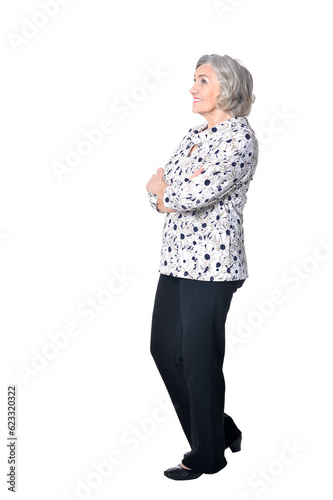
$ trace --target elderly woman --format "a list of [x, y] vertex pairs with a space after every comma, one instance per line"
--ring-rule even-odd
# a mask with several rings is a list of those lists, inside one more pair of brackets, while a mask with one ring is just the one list
[[225, 324], [232, 297], [248, 276], [246, 253], [244, 248], [243, 211], [249, 186], [256, 168], [258, 156], [258, 143], [247, 119], [254, 101], [252, 75], [239, 61], [228, 56], [203, 55], [197, 63], [191, 92], [193, 99], [193, 112], [201, 115], [207, 122], [190, 129], [182, 140], [164, 169], [159, 168], [146, 185], [151, 205], [165, 217], [159, 275], [152, 318], [151, 353], [167, 389], [183, 430], [191, 448], [184, 456], [181, 463], [163, 472], [168, 478], [179, 480], [195, 479], [204, 474], [214, 474], [227, 465], [224, 452], [229, 446], [232, 452], [240, 451], [242, 435], [232, 418], [224, 413], [225, 385], [222, 371], [225, 349]]

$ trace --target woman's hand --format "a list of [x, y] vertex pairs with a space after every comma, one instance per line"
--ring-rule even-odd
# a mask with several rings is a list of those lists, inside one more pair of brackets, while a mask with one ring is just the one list
[[152, 193], [158, 196], [157, 203], [157, 209], [159, 212], [166, 213], [176, 212], [176, 210], [169, 208], [165, 207], [163, 201], [163, 197], [165, 189], [169, 186], [163, 179], [164, 173], [164, 169], [160, 167], [157, 171], [157, 174], [153, 174], [150, 180], [147, 184], [146, 189]]
[[200, 168], [194, 172], [190, 178], [191, 179], [192, 179], [199, 175], [204, 169], [204, 167], [202, 167]]
[[146, 186], [146, 189], [160, 198], [163, 199], [164, 192], [165, 190], [169, 185], [163, 180], [164, 170], [163, 168], [158, 168], [157, 173], [158, 174], [153, 174]]

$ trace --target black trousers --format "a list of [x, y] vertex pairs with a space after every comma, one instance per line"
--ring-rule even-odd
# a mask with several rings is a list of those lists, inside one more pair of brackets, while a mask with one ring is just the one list
[[222, 369], [225, 351], [225, 323], [233, 294], [242, 286], [245, 280], [216, 282], [181, 278], [160, 274], [155, 297], [152, 322], [150, 350], [174, 406], [184, 432], [192, 450], [182, 459], [182, 463], [188, 468], [208, 474], [216, 473], [227, 465], [224, 454], [225, 448], [240, 436], [240, 431], [230, 417], [224, 413], [225, 383]]

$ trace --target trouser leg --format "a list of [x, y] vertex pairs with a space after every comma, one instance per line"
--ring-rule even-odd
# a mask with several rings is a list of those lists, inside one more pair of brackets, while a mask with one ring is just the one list
[[182, 324], [180, 308], [179, 283], [180, 278], [160, 274], [155, 297], [152, 319], [150, 350], [160, 374], [164, 382], [186, 437], [191, 447], [191, 433], [190, 404], [188, 390], [183, 371], [182, 346]]
[[216, 472], [225, 466], [224, 448], [232, 443], [241, 433], [229, 415], [222, 417], [224, 408], [224, 380], [222, 370], [224, 351], [224, 326], [233, 293], [245, 281], [227, 282], [202, 282], [167, 276], [161, 274], [158, 283], [153, 310], [151, 340], [151, 352], [173, 403], [182, 427], [192, 449], [183, 462], [188, 467], [208, 473]]
[[244, 281], [224, 282], [209, 282], [205, 281], [181, 279], [180, 284], [180, 299], [183, 333], [183, 368], [190, 401], [191, 437], [192, 450], [183, 460], [183, 464], [189, 468], [207, 473], [214, 473], [222, 469], [227, 463], [224, 456], [225, 444], [223, 419], [225, 386], [224, 378], [222, 369], [225, 349], [225, 322], [233, 294]]

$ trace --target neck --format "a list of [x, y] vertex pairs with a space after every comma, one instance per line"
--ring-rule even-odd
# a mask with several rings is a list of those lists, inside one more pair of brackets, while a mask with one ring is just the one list
[[229, 112], [222, 110], [217, 109], [210, 113], [205, 114], [207, 113], [200, 114], [207, 120], [208, 124], [207, 128], [211, 128], [217, 125], [218, 124], [223, 122], [233, 117], [231, 115]]

